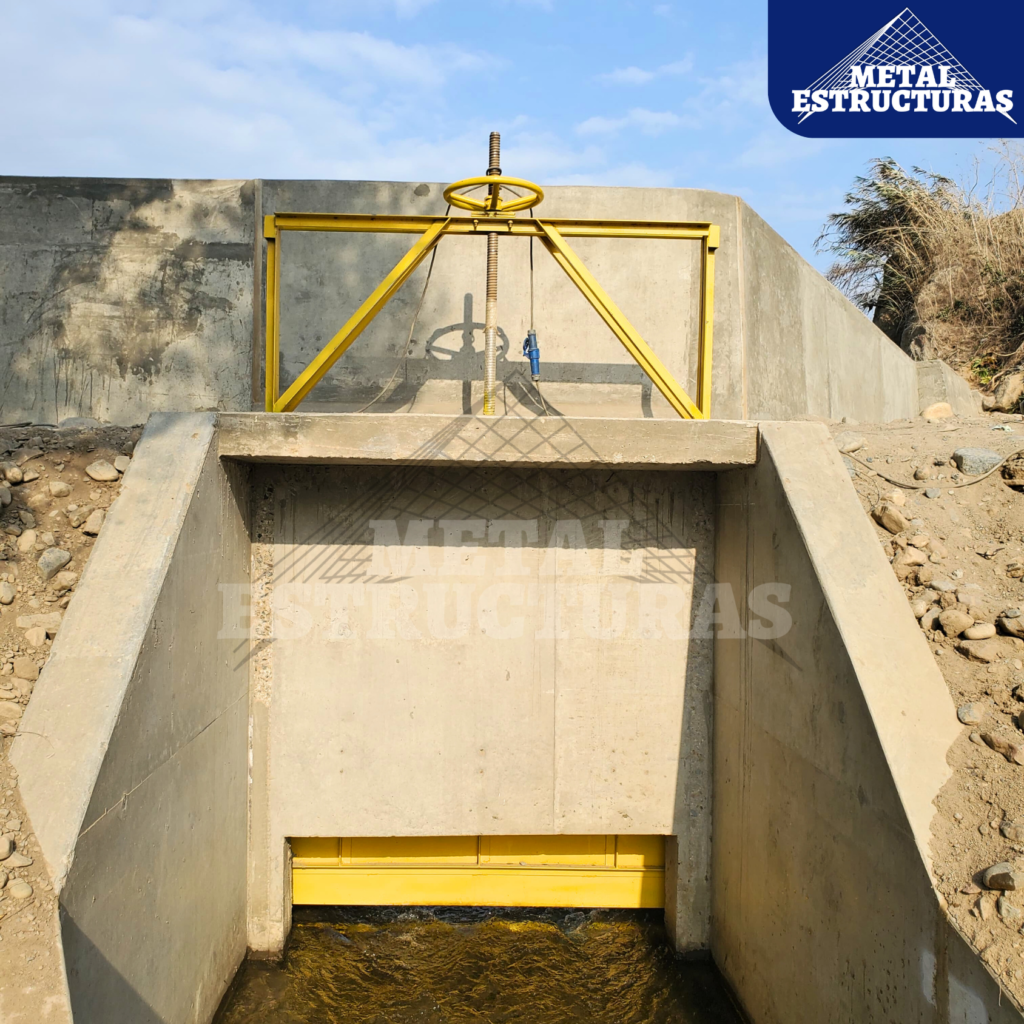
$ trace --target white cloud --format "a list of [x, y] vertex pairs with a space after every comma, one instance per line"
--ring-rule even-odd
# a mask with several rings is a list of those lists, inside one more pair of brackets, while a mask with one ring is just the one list
[[451, 177], [452, 168], [481, 165], [486, 126], [452, 125], [444, 116], [444, 90], [502, 70], [504, 59], [453, 45], [403, 44], [371, 33], [307, 28], [265, 17], [247, 0], [179, 0], [54, 0], [39, 4], [11, 4], [0, 8], [0, 35], [5, 41], [5, 59], [0, 69], [0, 90], [19, 101], [7, 105], [0, 129], [6, 172], [130, 176]]
[[598, 75], [598, 80], [614, 85], [644, 85], [660, 77], [688, 74], [693, 69], [693, 58], [688, 55], [681, 60], [663, 65], [651, 70], [642, 69], [635, 66], [629, 66]]
[[657, 135], [679, 126], [683, 122], [679, 116], [671, 112], [656, 112], [641, 108], [634, 108], [621, 118], [592, 117], [577, 125], [576, 132], [581, 135], [612, 135], [628, 128], [637, 128], [646, 135]]

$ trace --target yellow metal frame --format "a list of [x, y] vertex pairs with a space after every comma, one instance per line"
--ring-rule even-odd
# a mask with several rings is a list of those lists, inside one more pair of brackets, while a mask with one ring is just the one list
[[660, 908], [664, 906], [664, 836], [479, 836], [383, 838], [292, 838], [292, 904], [347, 905], [460, 905]]
[[[485, 234], [495, 232], [518, 237], [537, 237], [678, 414], [687, 419], [709, 419], [711, 399], [711, 367], [715, 253], [719, 245], [719, 226], [710, 223], [547, 219], [522, 219], [486, 213], [478, 217], [446, 217], [299, 213], [280, 213], [264, 217], [264, 236], [267, 242], [266, 334], [266, 412], [293, 412], [445, 235]], [[379, 285], [288, 388], [280, 394], [280, 299], [281, 235], [287, 231], [364, 232], [416, 234], [420, 236]], [[674, 239], [698, 240], [701, 245], [701, 285], [696, 399], [691, 399], [587, 269], [565, 239], [575, 237]]]

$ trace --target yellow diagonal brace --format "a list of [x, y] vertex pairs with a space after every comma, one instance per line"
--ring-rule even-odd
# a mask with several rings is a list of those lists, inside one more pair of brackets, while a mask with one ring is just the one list
[[274, 405], [274, 412], [293, 411], [367, 326], [438, 242], [449, 222], [446, 218], [431, 225], [339, 331], [325, 346]]
[[537, 224], [543, 232], [543, 242], [558, 263], [576, 285], [658, 389], [682, 418], [701, 419], [705, 417], [635, 329], [597, 282], [554, 226], [538, 220]]

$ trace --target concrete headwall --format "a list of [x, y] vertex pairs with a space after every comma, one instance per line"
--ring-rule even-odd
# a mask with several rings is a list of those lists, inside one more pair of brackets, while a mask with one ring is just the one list
[[[79, 414], [120, 422], [142, 422], [149, 411], [260, 408], [263, 351], [262, 214], [291, 211], [444, 214], [441, 184], [340, 181], [138, 181], [0, 178], [0, 414], [7, 420], [52, 421]], [[916, 366], [738, 198], [708, 190], [552, 187], [536, 213], [546, 217], [712, 221], [722, 228], [716, 264], [712, 415], [718, 418], [779, 419], [807, 415], [883, 420], [918, 414]], [[376, 396], [399, 369], [395, 384], [379, 408], [455, 414], [478, 411], [482, 376], [484, 259], [483, 237], [448, 237], [441, 242], [406, 361], [402, 357], [427, 270], [419, 270], [306, 401], [303, 409], [354, 410]], [[542, 246], [535, 243], [533, 280], [546, 400], [566, 415], [661, 417], [675, 415]], [[412, 243], [409, 235], [286, 234], [283, 240], [282, 377], [287, 384], [309, 362]], [[580, 256], [690, 394], [694, 394], [700, 263], [696, 241], [572, 239]], [[520, 352], [530, 309], [530, 247], [527, 239], [505, 239], [500, 250], [499, 297], [501, 407], [540, 409]]]
[[192, 1024], [209, 1020], [245, 951], [248, 671], [244, 650], [217, 636], [222, 624], [220, 584], [247, 579], [249, 548], [239, 467], [222, 468], [215, 453], [213, 416], [192, 415], [151, 419], [89, 561], [13, 747], [12, 760], [19, 770], [23, 796], [59, 895], [62, 939], [70, 1000], [75, 1021], [108, 1024]]
[[715, 650], [712, 952], [755, 1024], [816, 1024], [837, 1021], [955, 1024], [1020, 1021], [1021, 1015], [949, 921], [931, 884], [928, 846], [935, 799], [950, 773], [945, 756], [959, 729], [946, 687], [824, 428], [813, 424], [764, 424], [759, 466], [719, 475], [716, 578], [741, 596], [769, 580], [789, 583], [791, 628], [784, 636], [766, 640], [757, 618], [738, 600], [744, 638], [718, 637]]

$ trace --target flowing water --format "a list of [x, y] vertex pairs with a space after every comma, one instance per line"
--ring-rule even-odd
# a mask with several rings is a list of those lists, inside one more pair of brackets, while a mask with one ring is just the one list
[[282, 963], [245, 962], [216, 1019], [216, 1024], [459, 1024], [463, 1022], [553, 1024], [742, 1024], [719, 975], [711, 963], [677, 960], [667, 943], [659, 911], [520, 911], [486, 908], [297, 908], [286, 958]]

